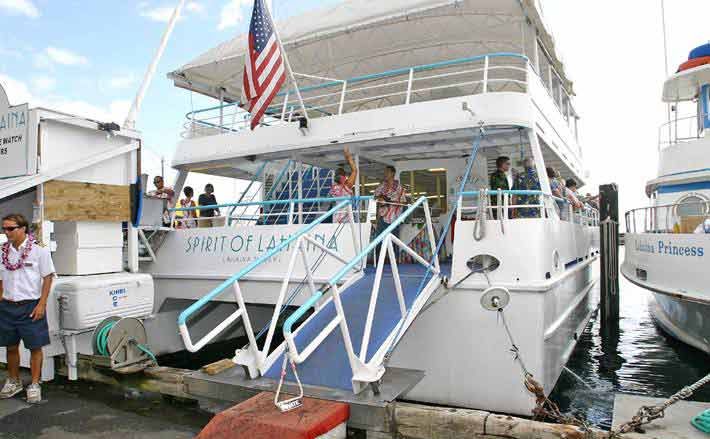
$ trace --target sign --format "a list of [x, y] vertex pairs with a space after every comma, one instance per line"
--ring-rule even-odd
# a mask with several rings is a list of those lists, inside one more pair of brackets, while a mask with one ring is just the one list
[[0, 85], [0, 178], [5, 178], [26, 175], [28, 166], [28, 142], [27, 138], [28, 134], [29, 110], [28, 104], [16, 106], [10, 106], [9, 101], [5, 92]]

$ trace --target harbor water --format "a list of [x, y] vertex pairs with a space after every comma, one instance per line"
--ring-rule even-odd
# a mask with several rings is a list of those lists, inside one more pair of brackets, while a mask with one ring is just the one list
[[[610, 428], [612, 421], [614, 394], [618, 392], [664, 398], [693, 383], [710, 372], [710, 365], [707, 354], [683, 344], [660, 330], [654, 323], [648, 309], [648, 302], [651, 293], [630, 283], [621, 276], [620, 295], [620, 318], [618, 334], [601, 337], [599, 314], [594, 317], [581, 336], [577, 346], [567, 366], [578, 378], [564, 370], [550, 398], [565, 412], [587, 420], [594, 425], [606, 429]], [[697, 401], [710, 402], [710, 386], [699, 390], [691, 399]]]

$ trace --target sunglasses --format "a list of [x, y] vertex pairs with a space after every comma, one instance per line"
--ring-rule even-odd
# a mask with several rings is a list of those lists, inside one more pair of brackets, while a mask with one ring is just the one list
[[20, 228], [22, 228], [19, 226], [12, 226], [8, 227], [2, 227], [2, 230], [6, 232], [11, 232]]

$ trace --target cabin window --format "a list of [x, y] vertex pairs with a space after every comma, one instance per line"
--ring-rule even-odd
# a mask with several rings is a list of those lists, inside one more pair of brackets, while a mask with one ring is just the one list
[[705, 199], [697, 195], [687, 195], [679, 200], [676, 207], [676, 215], [681, 217], [696, 216], [702, 216], [708, 214], [708, 201]]

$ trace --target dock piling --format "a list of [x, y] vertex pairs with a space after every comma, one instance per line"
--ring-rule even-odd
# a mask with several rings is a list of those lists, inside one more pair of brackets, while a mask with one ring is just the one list
[[619, 223], [618, 194], [618, 186], [613, 183], [599, 186], [600, 200], [600, 246], [601, 316], [601, 331], [607, 333], [618, 329], [619, 317]]

